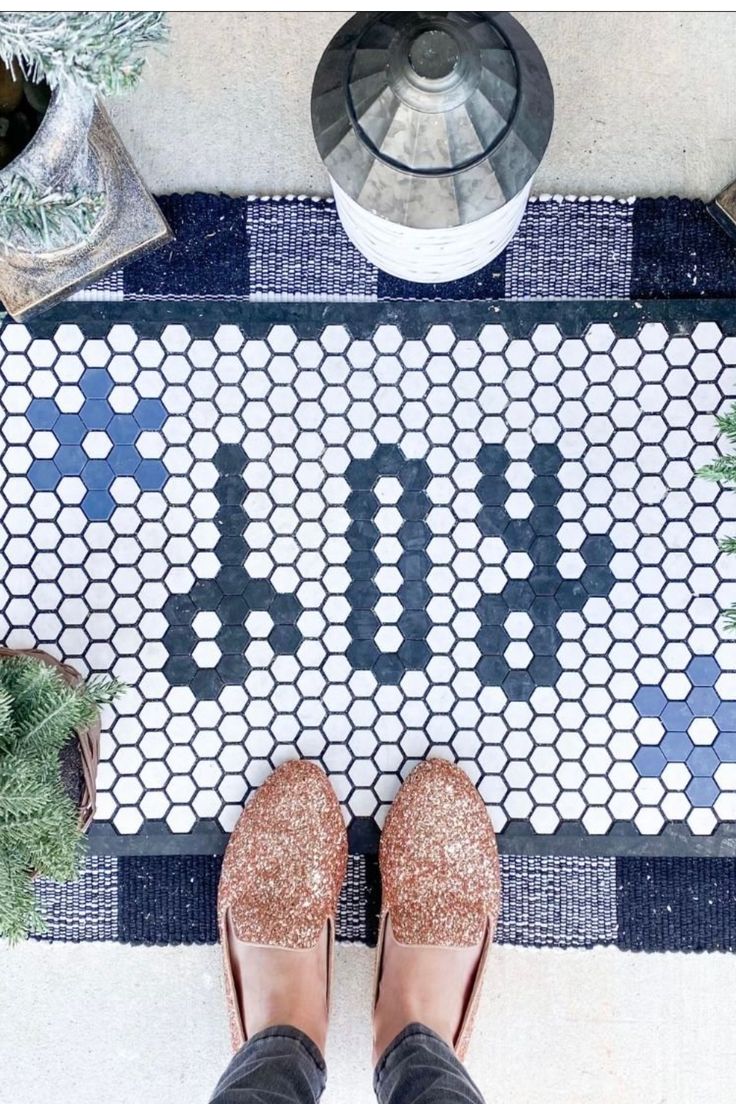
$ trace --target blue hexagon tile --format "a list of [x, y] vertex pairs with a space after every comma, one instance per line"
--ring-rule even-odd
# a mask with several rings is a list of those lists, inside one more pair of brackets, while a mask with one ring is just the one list
[[660, 686], [644, 686], [635, 694], [634, 703], [641, 717], [650, 721], [638, 731], [643, 743], [634, 756], [634, 764], [643, 779], [659, 780], [661, 788], [673, 792], [667, 804], [672, 811], [675, 807], [674, 793], [680, 792], [679, 807], [682, 812], [690, 807], [709, 809], [718, 805], [722, 794], [725, 811], [732, 807], [727, 795], [736, 789], [736, 701], [722, 700], [717, 689], [722, 673], [716, 660], [710, 656], [697, 656], [692, 659], [685, 672], [667, 677], [666, 690]]
[[440, 322], [409, 304], [390, 308], [253, 306], [233, 311], [166, 306], [82, 309], [32, 330], [10, 322], [1, 330], [0, 637], [16, 645], [38, 642], [86, 669], [115, 672], [132, 686], [103, 739], [98, 818], [130, 837], [161, 821], [173, 834], [189, 834], [202, 822], [230, 830], [246, 796], [278, 762], [299, 753], [325, 765], [350, 817], [382, 819], [403, 775], [427, 753], [458, 759], [476, 782], [500, 829], [515, 822], [548, 839], [566, 825], [585, 837], [603, 837], [616, 825], [652, 838], [674, 823], [699, 838], [736, 821], [736, 644], [719, 631], [719, 611], [735, 599], [734, 564], [719, 548], [719, 538], [736, 530], [736, 498], [695, 475], [717, 450], [714, 416], [732, 393], [736, 343], [724, 320], [682, 304], [678, 316], [638, 319], [635, 307], [558, 307], [559, 322], [543, 306], [501, 307], [489, 322], [487, 306], [455, 306]]

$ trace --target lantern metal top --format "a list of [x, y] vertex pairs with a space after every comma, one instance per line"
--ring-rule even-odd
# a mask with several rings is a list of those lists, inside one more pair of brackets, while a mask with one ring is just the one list
[[503, 206], [529, 183], [546, 149], [552, 129], [553, 91], [546, 65], [534, 41], [514, 18], [506, 13], [458, 12], [424, 13], [361, 13], [351, 18], [331, 40], [318, 66], [312, 90], [312, 122], [318, 150], [334, 183], [361, 206], [386, 219], [407, 226], [433, 228], [460, 225], [480, 219]]

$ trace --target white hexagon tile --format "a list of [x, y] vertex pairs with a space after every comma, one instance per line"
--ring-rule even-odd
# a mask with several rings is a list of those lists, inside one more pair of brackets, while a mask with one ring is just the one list
[[695, 474], [719, 449], [714, 418], [732, 395], [736, 342], [724, 320], [684, 303], [639, 317], [636, 306], [566, 306], [504, 305], [491, 320], [485, 306], [431, 307], [241, 307], [222, 322], [223, 309], [155, 308], [140, 322], [133, 307], [75, 308], [76, 321], [3, 326], [1, 342], [0, 637], [13, 645], [40, 644], [87, 670], [114, 672], [131, 685], [103, 739], [98, 816], [127, 838], [161, 821], [175, 834], [188, 834], [204, 823], [230, 830], [247, 795], [277, 763], [296, 754], [315, 758], [328, 770], [349, 817], [381, 820], [405, 772], [428, 752], [459, 760], [477, 783], [499, 829], [516, 822], [537, 837], [551, 838], [568, 821], [581, 836], [604, 837], [617, 822], [648, 838], [674, 823], [703, 838], [736, 817], [736, 644], [722, 633], [718, 614], [736, 598], [736, 560], [719, 551], [719, 539], [736, 531], [736, 497]]

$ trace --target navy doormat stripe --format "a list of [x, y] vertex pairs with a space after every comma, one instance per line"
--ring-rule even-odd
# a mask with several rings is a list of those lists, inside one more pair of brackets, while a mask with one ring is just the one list
[[[631, 951], [736, 951], [736, 865], [733, 860], [713, 858], [607, 858], [503, 855], [503, 909], [497, 937], [499, 943], [528, 947], [585, 948], [608, 945]], [[35, 890], [48, 930], [34, 939], [58, 942], [110, 941], [141, 945], [211, 944], [217, 942], [216, 893], [221, 861], [219, 856], [89, 857], [81, 881], [65, 887], [38, 878]], [[375, 945], [380, 904], [380, 883], [376, 855], [352, 854], [338, 914], [338, 938], [343, 941]]]
[[736, 296], [736, 247], [708, 214], [703, 201], [674, 198], [620, 200], [596, 198], [544, 197], [531, 200], [518, 233], [504, 253], [479, 272], [459, 281], [435, 285], [407, 283], [378, 271], [352, 245], [343, 231], [331, 199], [230, 197], [197, 193], [159, 197], [159, 202], [175, 233], [175, 240], [83, 290], [76, 298], [125, 300], [189, 298], [246, 301], [269, 300], [409, 300], [726, 298]]
[[691, 859], [621, 857], [617, 861], [617, 945], [623, 950], [654, 951], [673, 949], [683, 951], [734, 951], [736, 947], [736, 862], [732, 859], [715, 858]]

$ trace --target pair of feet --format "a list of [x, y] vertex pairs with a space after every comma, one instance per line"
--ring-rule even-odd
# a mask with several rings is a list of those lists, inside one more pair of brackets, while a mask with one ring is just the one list
[[[462, 1056], [470, 1032], [488, 947], [492, 939], [499, 910], [500, 886], [496, 843], [485, 806], [464, 772], [442, 760], [431, 760], [416, 768], [402, 788], [388, 816], [381, 840], [380, 861], [383, 897], [374, 1007], [374, 1061], [407, 1024], [419, 1022], [435, 1031]], [[339, 805], [323, 771], [307, 761], [294, 761], [277, 769], [246, 807], [232, 835], [223, 864], [218, 903], [234, 1047], [267, 1027], [288, 1024], [304, 1032], [324, 1051], [328, 1023], [330, 980], [336, 909], [347, 862], [347, 840]]]

